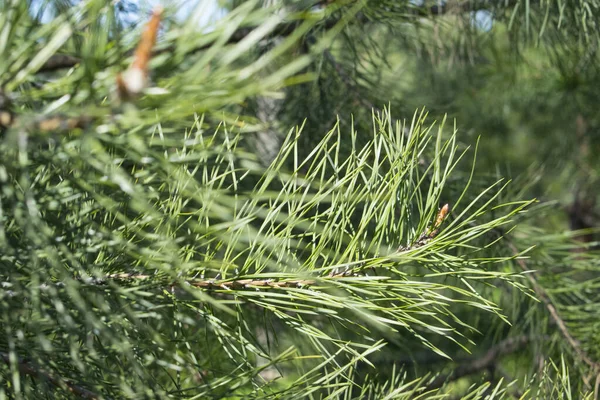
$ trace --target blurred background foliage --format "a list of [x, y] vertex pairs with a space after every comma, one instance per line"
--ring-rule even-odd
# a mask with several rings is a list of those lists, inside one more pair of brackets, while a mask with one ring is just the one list
[[149, 81], [140, 93], [126, 98], [117, 82], [136, 61], [135, 50], [155, 2], [87, 0], [8, 0], [0, 2], [1, 255], [2, 369], [2, 398], [489, 398], [599, 398], [600, 387], [600, 269], [596, 248], [599, 127], [599, 0], [421, 1], [357, 0], [285, 1], [164, 1], [161, 25], [149, 65]]

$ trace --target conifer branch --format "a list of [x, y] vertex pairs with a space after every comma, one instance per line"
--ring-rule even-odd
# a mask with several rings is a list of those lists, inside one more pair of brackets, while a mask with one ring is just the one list
[[[267, 278], [265, 279], [244, 279], [224, 280], [216, 279], [194, 280], [186, 280], [185, 283], [190, 286], [207, 290], [216, 290], [273, 289], [298, 288], [316, 285], [319, 282], [315, 279], [301, 279], [279, 280]], [[417, 249], [425, 245], [437, 236], [440, 227], [447, 217], [450, 209], [448, 204], [445, 204], [439, 211], [435, 221], [430, 228], [425, 231], [413, 244], [406, 246], [401, 246], [396, 250], [400, 253]], [[123, 280], [128, 281], [147, 280], [153, 278], [153, 275], [145, 274], [137, 274], [117, 273], [108, 275], [103, 278], [86, 280], [86, 283], [103, 284], [108, 280]], [[357, 267], [348, 269], [342, 272], [334, 272], [322, 279], [336, 279], [345, 278], [351, 276], [359, 276], [363, 265], [360, 263]], [[175, 282], [168, 285], [170, 287], [178, 286]]]
[[[470, 12], [489, 8], [489, 1], [483, 1], [475, 2], [469, 1], [460, 1], [462, 2], [438, 4], [429, 7], [425, 6], [420, 6], [412, 7], [409, 13], [419, 17], [423, 17], [427, 16], [432, 17], [445, 15], [451, 13], [466, 12]], [[72, 68], [81, 62], [80, 58], [71, 55], [61, 54], [55, 54], [48, 59], [44, 65], [35, 73], [40, 73], [53, 72], [61, 69]], [[281, 24], [267, 37], [271, 38], [284, 37], [288, 36], [294, 32], [299, 24], [295, 23], [286, 22]], [[227, 39], [226, 44], [234, 44], [240, 42], [253, 32], [254, 27], [243, 27], [238, 29]], [[171, 53], [175, 51], [175, 46], [170, 46], [154, 51], [152, 55], [157, 55], [167, 53]], [[330, 29], [340, 21], [335, 18], [331, 18], [322, 25], [326, 29]], [[213, 43], [209, 43], [196, 47], [188, 52], [193, 53], [205, 50], [211, 47]], [[358, 22], [367, 23], [368, 19], [361, 13], [353, 22]], [[127, 55], [133, 55], [136, 50], [130, 50]], [[329, 2], [323, 1], [314, 5], [322, 5]]]
[[[302, 279], [280, 280], [268, 279], [245, 279], [223, 280], [216, 279], [200, 280], [190, 280], [184, 281], [187, 285], [198, 288], [209, 290], [275, 289], [294, 288], [313, 286], [319, 282], [315, 279]], [[439, 211], [435, 221], [430, 228], [425, 231], [414, 243], [408, 246], [400, 246], [397, 251], [404, 252], [417, 249], [425, 245], [437, 236], [440, 227], [447, 217], [450, 209], [448, 204], [445, 204]], [[154, 275], [142, 274], [136, 274], [118, 273], [108, 275], [104, 278], [90, 280], [98, 284], [104, 283], [108, 280], [144, 280], [151, 279]], [[337, 279], [360, 275], [363, 265], [359, 264], [357, 267], [347, 269], [342, 272], [333, 272], [324, 279]], [[176, 287], [176, 283], [172, 283], [167, 286]]]
[[7, 125], [2, 124], [2, 128], [13, 128], [11, 127], [22, 128], [30, 133], [36, 131], [46, 133], [60, 133], [79, 128], [79, 129], [83, 129], [89, 126], [93, 119], [92, 117], [83, 115], [75, 117], [71, 117], [63, 115], [50, 115], [39, 118], [34, 118], [30, 120], [12, 116], [12, 112], [10, 121]]
[[[50, 57], [46, 63], [42, 67], [38, 69], [36, 73], [52, 72], [57, 70], [74, 67], [81, 62], [80, 58], [72, 56], [56, 54]], [[288, 36], [293, 33], [298, 26], [297, 23], [281, 23], [274, 31], [267, 36], [271, 39]], [[232, 44], [239, 43], [254, 31], [255, 27], [245, 27], [237, 29], [227, 40], [225, 44]], [[152, 56], [168, 53], [173, 53], [176, 49], [174, 45], [152, 51]], [[191, 49], [186, 53], [190, 54], [209, 49], [213, 45], [213, 42], [208, 43]], [[333, 20], [324, 25], [326, 29], [334, 26], [337, 20]], [[136, 48], [125, 53], [126, 56], [134, 55]]]
[[56, 71], [62, 69], [71, 68], [75, 66], [81, 62], [81, 59], [70, 55], [60, 54], [55, 54], [51, 56], [37, 72], [38, 73], [43, 73]]

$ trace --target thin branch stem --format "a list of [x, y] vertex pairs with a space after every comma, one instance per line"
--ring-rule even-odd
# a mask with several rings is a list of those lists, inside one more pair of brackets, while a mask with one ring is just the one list
[[73, 56], [61, 54], [55, 54], [51, 56], [37, 72], [38, 73], [51, 72], [59, 70], [74, 67], [82, 61], [78, 58]]
[[[314, 279], [298, 279], [286, 280], [264, 279], [247, 279], [227, 280], [210, 279], [206, 280], [189, 280], [184, 282], [191, 286], [208, 290], [217, 290], [221, 289], [226, 290], [261, 289], [276, 288], [274, 289], [304, 287], [316, 285], [318, 281]], [[441, 208], [435, 221], [430, 228], [420, 235], [414, 243], [408, 246], [400, 246], [397, 251], [404, 252], [414, 250], [423, 246], [436, 237], [440, 226], [448, 215], [449, 209], [448, 203]], [[152, 278], [153, 275], [119, 273], [112, 274], [100, 279], [92, 279], [91, 282], [99, 283], [103, 283], [107, 280], [144, 280]], [[357, 275], [362, 272], [363, 265], [359, 264], [357, 267], [348, 269], [342, 272], [333, 272], [328, 276], [322, 279], [338, 279]], [[168, 286], [177, 286], [173, 283]]]

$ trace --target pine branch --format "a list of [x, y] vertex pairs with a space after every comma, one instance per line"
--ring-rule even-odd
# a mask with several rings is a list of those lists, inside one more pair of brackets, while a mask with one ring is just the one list
[[[52, 72], [61, 69], [70, 68], [80, 63], [81, 59], [73, 56], [61, 55], [56, 54], [52, 56], [36, 73]], [[291, 23], [282, 23], [268, 35], [265, 37], [268, 39], [275, 39], [279, 37], [283, 37], [288, 36], [293, 33], [298, 26], [298, 23]], [[245, 27], [237, 29], [227, 40], [225, 44], [232, 44], [239, 43], [254, 31], [256, 27]], [[152, 56], [175, 52], [176, 46], [168, 46], [152, 52]], [[192, 54], [197, 52], [206, 50], [213, 46], [212, 42], [191, 49], [186, 52]], [[337, 19], [329, 21], [324, 25], [325, 29], [329, 29], [339, 22]], [[125, 57], [133, 56], [135, 48], [125, 53]]]
[[3, 123], [0, 127], [7, 128], [21, 128], [28, 132], [33, 132], [35, 131], [47, 133], [60, 133], [69, 131], [77, 128], [84, 129], [90, 125], [94, 120], [92, 116], [81, 115], [76, 117], [72, 117], [61, 115], [49, 115], [31, 120], [15, 117], [10, 111], [1, 110], [10, 115], [9, 123], [5, 125]]
[[32, 116], [26, 117], [14, 115], [13, 104], [8, 96], [0, 89], [0, 131], [10, 128], [24, 129], [29, 132], [37, 131], [46, 132], [62, 132], [78, 128], [84, 129], [95, 119], [88, 115], [79, 115], [76, 117], [71, 117], [59, 114], [55, 114], [40, 116]]
[[[206, 280], [189, 280], [184, 282], [193, 287], [209, 290], [222, 290], [265, 289], [298, 288], [316, 285], [318, 280], [308, 279], [276, 280], [272, 279], [241, 279], [229, 280], [210, 279]], [[439, 211], [435, 221], [430, 228], [420, 235], [414, 243], [408, 246], [401, 246], [396, 250], [400, 253], [417, 249], [425, 245], [437, 236], [441, 225], [449, 214], [449, 205], [445, 204]], [[108, 280], [145, 280], [150, 279], [154, 276], [145, 274], [136, 274], [119, 273], [109, 275], [104, 278], [89, 280], [92, 282], [98, 284], [104, 283]], [[362, 263], [357, 266], [346, 270], [342, 272], [332, 272], [326, 279], [336, 279], [345, 278], [351, 276], [359, 276], [363, 267]], [[176, 283], [172, 283], [167, 286], [176, 287]]]
[[70, 68], [75, 66], [81, 62], [81, 59], [73, 56], [61, 54], [55, 54], [51, 56], [37, 72], [38, 73], [43, 73], [56, 71], [61, 69]]
[[[463, 1], [456, 3], [449, 2], [440, 5], [412, 7], [412, 14], [422, 17], [427, 16], [433, 17], [458, 12], [469, 12], [489, 8], [489, 1], [481, 1], [477, 2], [469, 1]], [[45, 73], [73, 67], [80, 63], [81, 59], [72, 55], [56, 54], [49, 58], [47, 62], [35, 73]], [[298, 23], [282, 23], [266, 37], [272, 39], [288, 36], [293, 33], [298, 26]], [[239, 43], [254, 31], [255, 27], [244, 27], [236, 30], [227, 40], [225, 44], [232, 44]], [[152, 52], [154, 56], [167, 53], [173, 53], [175, 50], [175, 46], [169, 46]], [[331, 18], [321, 25], [324, 29], [329, 29], [335, 26], [340, 20], [336, 18]], [[188, 53], [192, 54], [196, 52], [206, 50], [211, 47], [214, 43], [208, 43], [192, 49]], [[368, 19], [361, 13], [352, 22], [368, 23]], [[328, 1], [321, 1], [313, 6], [324, 5]], [[130, 50], [125, 56], [132, 56], [135, 50]]]
[[[26, 375], [47, 380], [49, 382], [55, 387], [67, 390], [72, 394], [80, 398], [93, 400], [102, 398], [99, 395], [80, 386], [72, 383], [62, 378], [58, 377], [35, 366], [28, 362], [21, 359], [17, 359], [17, 365], [20, 373]], [[5, 364], [10, 366], [11, 362], [9, 354], [0, 351], [0, 357]]]
[[[207, 290], [211, 290], [278, 289], [307, 287], [316, 285], [318, 281], [314, 279], [301, 279], [279, 280], [268, 278], [263, 279], [241, 279], [225, 280], [219, 279], [185, 280], [184, 283], [190, 286]], [[437, 236], [440, 227], [449, 213], [449, 207], [447, 203], [439, 211], [435, 221], [430, 228], [420, 235], [416, 241], [410, 245], [406, 246], [401, 246], [396, 250], [399, 252], [405, 252], [415, 250], [425, 245]], [[114, 273], [101, 278], [81, 279], [84, 283], [99, 285], [106, 284], [109, 280], [126, 281], [138, 281], [152, 279], [155, 275], [142, 274]], [[359, 276], [362, 272], [363, 264], [359, 263], [356, 267], [347, 269], [342, 272], [334, 272], [322, 279], [337, 279], [346, 278], [352, 276]], [[172, 288], [178, 286], [177, 282], [172, 282], [164, 286]], [[62, 286], [62, 283], [58, 283], [57, 286]]]

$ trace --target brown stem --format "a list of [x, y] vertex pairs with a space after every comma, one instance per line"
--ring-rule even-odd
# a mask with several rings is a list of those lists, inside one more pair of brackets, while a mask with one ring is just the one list
[[[216, 290], [221, 289], [228, 290], [232, 290], [268, 288], [293, 288], [311, 286], [316, 284], [317, 280], [309, 279], [275, 280], [271, 279], [249, 279], [227, 280], [210, 279], [206, 280], [193, 280], [185, 281], [188, 285], [199, 288], [210, 290]], [[403, 252], [416, 249], [425, 245], [437, 235], [439, 226], [443, 223], [449, 212], [449, 205], [445, 204], [439, 211], [435, 221], [431, 228], [422, 234], [414, 243], [409, 246], [400, 246], [397, 250]], [[102, 279], [95, 281], [102, 284], [106, 279], [113, 280], [143, 280], [150, 279], [153, 275], [137, 274], [118, 273], [109, 275]], [[333, 272], [325, 279], [337, 279], [357, 275], [364, 266], [360, 263], [359, 266], [340, 272]], [[168, 286], [177, 286], [173, 283]]]
[[79, 58], [68, 55], [58, 54], [53, 54], [37, 72], [38, 73], [50, 72], [62, 69], [69, 68], [73, 67], [81, 62]]
[[58, 133], [67, 132], [74, 129], [84, 129], [92, 123], [93, 117], [82, 115], [75, 117], [70, 117], [62, 115], [48, 115], [48, 116], [33, 118], [29, 120], [26, 117], [24, 121], [22, 117], [13, 117], [9, 125], [4, 127], [13, 127], [22, 128], [29, 132], [37, 131], [47, 133]]

